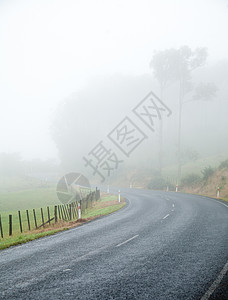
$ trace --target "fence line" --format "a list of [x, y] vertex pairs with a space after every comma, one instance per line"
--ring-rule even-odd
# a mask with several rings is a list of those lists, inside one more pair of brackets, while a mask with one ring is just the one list
[[[92, 207], [94, 201], [100, 200], [100, 190], [96, 189], [96, 190], [85, 196], [81, 200], [77, 200], [68, 204], [56, 205], [51, 209], [47, 206], [45, 215], [44, 212], [45, 212], [43, 208], [37, 209], [25, 210], [24, 212], [20, 210], [17, 211], [18, 216], [11, 214], [8, 215], [8, 235], [11, 236], [16, 232], [22, 233], [43, 227], [48, 224], [50, 226], [52, 221], [52, 223], [63, 222], [69, 222], [73, 220], [78, 220], [79, 216], [78, 208], [80, 203], [81, 213], [82, 215], [85, 214], [87, 209]], [[6, 237], [7, 229], [6, 218], [0, 214], [0, 238]], [[31, 212], [32, 216], [33, 222], [31, 222]]]

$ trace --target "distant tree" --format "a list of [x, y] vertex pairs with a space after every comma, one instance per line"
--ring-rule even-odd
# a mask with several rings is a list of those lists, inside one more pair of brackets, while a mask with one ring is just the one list
[[222, 161], [219, 166], [218, 168], [219, 170], [226, 169], [228, 170], [228, 159], [223, 161]]
[[215, 97], [218, 90], [217, 86], [212, 82], [208, 82], [210, 83], [199, 83], [195, 88], [195, 92], [192, 98], [192, 100], [199, 100], [206, 101], [210, 101]]
[[179, 109], [178, 132], [178, 181], [180, 181], [181, 175], [181, 169], [182, 165], [181, 158], [181, 139], [182, 117], [182, 111], [185, 100], [186, 95], [192, 90], [191, 77], [191, 73], [196, 69], [204, 65], [207, 58], [207, 52], [206, 48], [198, 48], [193, 51], [187, 46], [183, 46], [177, 50], [178, 54], [177, 56], [178, 58], [176, 64], [176, 79], [179, 84]]
[[183, 178], [182, 177], [181, 184], [181, 185], [186, 186], [193, 186], [199, 183], [200, 181], [201, 183], [201, 179], [199, 175], [194, 173], [190, 173], [192, 174], [189, 174]]
[[210, 177], [213, 176], [213, 175], [215, 171], [215, 169], [214, 169], [210, 166], [206, 167], [200, 172], [203, 174], [203, 180], [205, 180], [207, 182]]
[[[153, 69], [153, 73], [159, 84], [160, 88], [160, 98], [163, 102], [164, 100], [164, 93], [167, 86], [167, 85], [175, 79], [175, 71], [174, 73], [175, 68], [174, 67], [176, 59], [177, 53], [175, 49], [166, 49], [168, 50], [154, 52], [154, 54], [150, 63], [150, 68]], [[160, 176], [162, 172], [163, 158], [163, 122], [161, 118], [160, 122], [159, 135], [159, 170]]]
[[196, 69], [204, 65], [206, 61], [207, 57], [207, 48], [196, 48], [195, 50], [191, 50], [188, 46], [183, 46], [178, 49], [170, 49], [162, 51], [156, 53], [150, 65], [155, 69], [154, 74], [160, 84], [161, 89], [162, 93], [168, 82], [174, 81], [178, 83], [179, 89], [179, 96], [178, 105], [179, 109], [178, 124], [178, 149], [177, 153], [178, 159], [178, 181], [180, 181], [181, 175], [181, 168], [182, 164], [181, 159], [181, 139], [182, 117], [182, 113], [183, 105], [185, 102], [186, 96], [189, 92], [193, 90], [193, 86], [191, 80], [192, 72]]

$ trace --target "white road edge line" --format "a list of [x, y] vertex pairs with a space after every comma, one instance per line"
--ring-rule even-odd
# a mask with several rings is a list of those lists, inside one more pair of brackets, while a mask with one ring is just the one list
[[117, 245], [116, 246], [116, 247], [120, 247], [121, 245], [125, 244], [130, 241], [134, 239], [140, 235], [136, 235], [131, 238]]
[[228, 260], [227, 262], [221, 271], [219, 275], [215, 281], [213, 283], [208, 290], [200, 300], [208, 300], [213, 293], [219, 285], [221, 282], [223, 278], [226, 274], [228, 270]]
[[169, 218], [169, 214], [167, 214], [164, 218], [163, 216], [163, 220], [167, 218], [168, 216]]
[[227, 205], [224, 203], [216, 200], [216, 202], [217, 202], [227, 207], [228, 209], [228, 205]]

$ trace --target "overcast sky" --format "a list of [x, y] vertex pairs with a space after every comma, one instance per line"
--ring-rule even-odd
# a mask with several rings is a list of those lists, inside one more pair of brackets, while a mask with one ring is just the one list
[[192, 48], [204, 46], [208, 47], [209, 53], [208, 63], [228, 58], [228, 0], [140, 0], [136, 1], [130, 0], [37, 0], [0, 0], [0, 99], [1, 103], [0, 118], [0, 152], [21, 152], [23, 158], [48, 158], [57, 157], [57, 152], [54, 144], [51, 140], [49, 130], [52, 116], [59, 102], [84, 86], [90, 78], [99, 75], [109, 75], [115, 73], [139, 75], [151, 72], [149, 68], [149, 64], [154, 50], [161, 50], [172, 47], [177, 48], [185, 44]]

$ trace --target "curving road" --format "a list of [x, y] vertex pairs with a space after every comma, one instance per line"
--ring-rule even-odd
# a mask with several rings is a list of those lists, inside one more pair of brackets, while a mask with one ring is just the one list
[[128, 205], [120, 211], [109, 216], [101, 218], [77, 228], [19, 246], [8, 249], [0, 252], [0, 299], [125, 299], [163, 299], [167, 300], [190, 299], [228, 299], [227, 279], [228, 259], [228, 205], [218, 201], [204, 197], [175, 193], [156, 192], [143, 190], [127, 189], [121, 192], [128, 200]]

